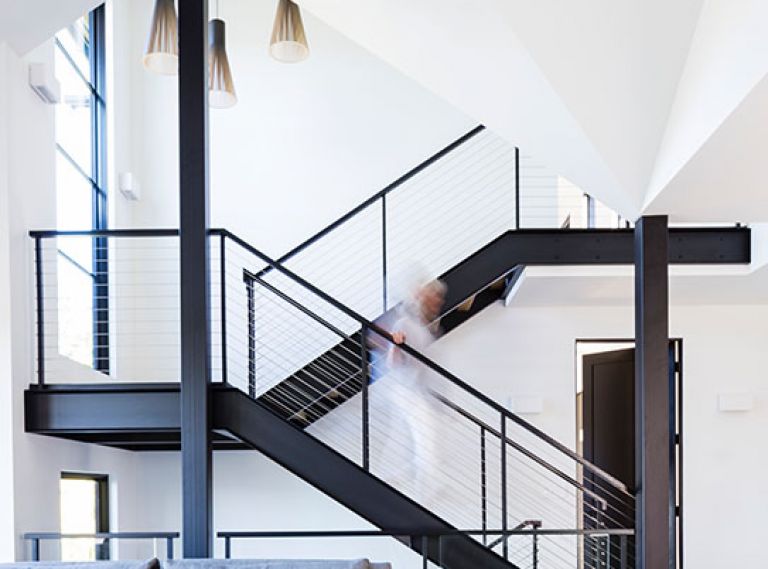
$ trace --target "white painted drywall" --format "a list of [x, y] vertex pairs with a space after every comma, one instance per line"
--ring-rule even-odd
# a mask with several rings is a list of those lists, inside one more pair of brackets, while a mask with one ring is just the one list
[[0, 490], [0, 530], [0, 552], [7, 552], [2, 554], [2, 561], [11, 561], [14, 548], [14, 495], [12, 490], [14, 486], [13, 469], [13, 425], [12, 418], [13, 392], [11, 354], [11, 342], [13, 333], [11, 321], [11, 313], [12, 299], [9, 275], [11, 274], [10, 221], [8, 186], [8, 167], [7, 154], [8, 150], [7, 103], [7, 90], [5, 86], [7, 79], [6, 63], [9, 56], [8, 49], [4, 43], [0, 43], [0, 416], [2, 420], [0, 427]]
[[[13, 440], [12, 457], [8, 452], [6, 438], [0, 445], [4, 454], [0, 471], [2, 502], [10, 508], [4, 509], [0, 527], [3, 546], [0, 550], [3, 560], [25, 559], [27, 554], [21, 534], [32, 531], [57, 531], [59, 526], [58, 482], [61, 471], [94, 472], [110, 475], [113, 496], [112, 529], [135, 530], [134, 454], [85, 444], [68, 442], [24, 433], [23, 391], [34, 378], [34, 345], [32, 301], [34, 289], [32, 244], [27, 232], [32, 228], [49, 228], [55, 226], [54, 110], [40, 101], [27, 85], [27, 66], [30, 61], [52, 61], [52, 41], [22, 57], [5, 47], [1, 50], [0, 121], [4, 142], [0, 144], [0, 205], [0, 264], [0, 351], [3, 355], [0, 370], [0, 416], [7, 422], [1, 433]], [[122, 552], [129, 555], [131, 546], [123, 546]]]
[[[231, 0], [221, 3], [221, 14], [227, 25], [227, 48], [239, 101], [232, 109], [211, 109], [211, 224], [231, 229], [266, 252], [279, 256], [473, 127], [476, 122], [375, 57], [308, 13], [304, 17], [312, 52], [309, 59], [297, 65], [280, 64], [269, 57], [267, 50], [274, 8], [271, 4]], [[153, 5], [150, 0], [135, 0], [129, 3], [111, 3], [115, 14], [114, 65], [115, 98], [112, 102], [116, 127], [125, 129], [115, 136], [115, 167], [135, 173], [143, 190], [140, 202], [120, 202], [125, 211], [115, 215], [116, 223], [139, 227], [176, 226], [178, 217], [177, 141], [177, 78], [154, 75], [140, 65]]]
[[[763, 554], [760, 545], [761, 519], [768, 505], [768, 496], [759, 490], [768, 461], [755, 447], [768, 427], [768, 385], [765, 380], [768, 356], [763, 347], [768, 340], [768, 305], [748, 306], [676, 306], [671, 310], [670, 335], [683, 338], [684, 354], [685, 534], [686, 562], [697, 568], [712, 569], [735, 565], [759, 565]], [[575, 446], [575, 339], [633, 337], [633, 308], [627, 305], [611, 307], [543, 306], [505, 309], [494, 305], [436, 344], [435, 354], [447, 367], [502, 403], [509, 395], [543, 397], [544, 412], [529, 418], [568, 446]], [[741, 414], [724, 414], [717, 411], [717, 397], [723, 390], [755, 394], [754, 410]], [[726, 547], [722, 544], [740, 542], [740, 548]]]

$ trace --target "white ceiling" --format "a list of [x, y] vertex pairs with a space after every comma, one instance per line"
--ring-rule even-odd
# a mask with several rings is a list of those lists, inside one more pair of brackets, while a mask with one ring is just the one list
[[[344, 34], [479, 121], [629, 219], [645, 212], [670, 214], [673, 220], [768, 222], [768, 203], [761, 160], [768, 130], [768, 6], [767, 0], [626, 0], [536, 0], [418, 0], [301, 0], [301, 5]], [[57, 30], [97, 4], [99, 0], [0, 0], [0, 39], [22, 55], [52, 36]]]
[[103, 2], [103, 0], [0, 0], [0, 42], [4, 42], [11, 46], [17, 54], [23, 55], [52, 37], [59, 30]]
[[[749, 222], [768, 221], [768, 211], [758, 189], [761, 172], [750, 155], [764, 145], [766, 126], [763, 113], [766, 91], [754, 88], [768, 74], [768, 3], [764, 0], [630, 0], [618, 3], [612, 0], [485, 0], [481, 3], [467, 0], [359, 0], [301, 0], [302, 6], [391, 64], [468, 113], [625, 216], [634, 217], [646, 211], [672, 214], [673, 219], [700, 220], [725, 219]], [[717, 173], [739, 171], [739, 177], [712, 177], [713, 164], [718, 164]]]

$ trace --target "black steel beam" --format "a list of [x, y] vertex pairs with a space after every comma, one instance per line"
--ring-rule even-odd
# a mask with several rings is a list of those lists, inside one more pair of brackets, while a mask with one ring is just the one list
[[[458, 264], [443, 275], [443, 279], [450, 283], [446, 299], [446, 306], [454, 306], [508, 273], [517, 265], [630, 265], [635, 262], [634, 233], [632, 229], [571, 229], [567, 230], [551, 229], [508, 231]], [[745, 264], [751, 261], [751, 233], [749, 228], [741, 227], [706, 228], [673, 228], [669, 230], [669, 262], [675, 264]]]
[[184, 558], [205, 558], [213, 556], [212, 508], [212, 453], [210, 435], [210, 412], [208, 396], [210, 380], [209, 264], [208, 243], [209, 210], [208, 93], [208, 0], [185, 0], [179, 3], [179, 130], [180, 152], [180, 203], [181, 385], [182, 496], [183, 512], [182, 530]]
[[636, 556], [636, 569], [674, 569], [676, 561], [675, 550], [675, 516], [674, 411], [670, 388], [668, 270], [672, 237], [668, 233], [666, 216], [641, 217], [635, 227], [635, 331], [636, 354], [635, 361], [636, 418], [635, 436], [637, 501], [636, 506], [637, 551]]
[[[456, 531], [449, 524], [369, 473], [359, 466], [315, 438], [307, 435], [237, 389], [215, 386], [213, 390], [214, 426], [219, 429], [226, 429], [285, 468], [378, 527], [388, 529], [404, 537], [415, 536], [427, 531], [430, 535]], [[447, 569], [470, 567], [483, 567], [489, 569], [511, 569], [515, 567], [484, 547], [477, 541], [465, 535], [442, 540], [443, 567]], [[440, 555], [436, 542], [428, 546], [428, 557], [437, 563]], [[405, 540], [411, 548], [421, 553], [424, 546], [420, 540]]]
[[85, 386], [81, 389], [48, 389], [30, 389], [25, 392], [25, 431], [36, 433], [57, 433], [121, 431], [159, 431], [178, 430], [180, 423], [179, 392], [177, 384], [175, 388], [170, 386], [149, 386], [145, 388], [129, 386], [119, 390], [110, 390], [105, 386]]

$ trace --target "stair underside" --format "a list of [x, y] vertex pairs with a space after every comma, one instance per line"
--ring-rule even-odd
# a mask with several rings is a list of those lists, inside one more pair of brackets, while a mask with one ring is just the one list
[[[420, 533], [434, 534], [456, 532], [452, 526], [299, 428], [287, 422], [237, 389], [224, 385], [213, 385], [210, 394], [214, 447], [226, 448], [230, 445], [256, 449], [379, 528], [398, 535], [401, 542], [420, 554], [424, 545]], [[25, 419], [27, 432], [36, 433], [133, 450], [152, 450], [162, 446], [166, 449], [177, 448], [180, 420], [180, 392], [178, 384], [108, 385], [31, 387], [25, 394]], [[473, 569], [479, 567], [494, 569], [512, 569], [516, 568], [468, 536], [454, 534], [439, 543], [433, 539], [426, 543], [428, 557], [434, 561], [440, 560], [447, 569]]]

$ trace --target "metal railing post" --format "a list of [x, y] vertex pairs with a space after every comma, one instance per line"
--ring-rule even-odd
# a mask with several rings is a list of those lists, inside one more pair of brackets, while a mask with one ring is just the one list
[[533, 540], [532, 549], [532, 569], [538, 569], [539, 545], [539, 539], [537, 531], [539, 526], [535, 523], [532, 527], [532, 542]]
[[222, 383], [227, 383], [228, 378], [227, 361], [227, 337], [226, 314], [226, 283], [225, 234], [220, 234], [220, 279], [221, 297], [220, 301], [221, 319], [221, 379]]
[[225, 559], [231, 559], [231, 536], [227, 535], [225, 537], [224, 535], [225, 545]]
[[381, 198], [382, 208], [381, 212], [382, 218], [382, 284], [383, 306], [383, 313], [386, 313], [388, 309], [388, 292], [387, 275], [388, 271], [387, 262], [387, 220], [386, 193]]
[[620, 569], [630, 569], [628, 563], [628, 554], [627, 539], [627, 535], [620, 535]]
[[45, 381], [45, 357], [44, 336], [45, 332], [44, 325], [44, 300], [43, 281], [42, 252], [41, 239], [38, 235], [35, 239], [35, 272], [36, 284], [37, 338], [37, 361], [38, 359], [37, 381], [38, 385], [44, 385]]
[[[481, 525], [483, 532], [487, 531], [487, 488], [486, 443], [486, 429], [481, 426], [481, 517]], [[484, 545], [487, 545], [487, 534], [483, 533], [482, 538]]]
[[367, 330], [365, 326], [362, 326], [360, 332], [361, 379], [362, 407], [362, 457], [363, 467], [367, 472], [370, 468], [369, 429], [369, 380], [368, 357], [368, 351], [366, 345], [366, 334]]
[[40, 561], [40, 538], [32, 538], [31, 541], [31, 561]]
[[174, 538], [170, 536], [166, 538], [166, 556], [167, 560], [174, 560]]
[[422, 562], [422, 569], [428, 569], [429, 555], [428, 556], [429, 545], [428, 536], [421, 536]]
[[248, 337], [248, 392], [251, 397], [255, 398], [256, 391], [255, 364], [255, 305], [254, 280], [249, 275], [244, 275], [244, 281], [246, 285], [247, 301]]
[[[508, 512], [507, 511], [507, 477], [506, 430], [506, 417], [501, 413], [500, 446], [501, 444], [501, 497], [502, 519], [502, 531], [506, 532], [508, 528], [507, 523]], [[503, 556], [505, 560], [508, 558], [508, 539], [503, 539]]]

